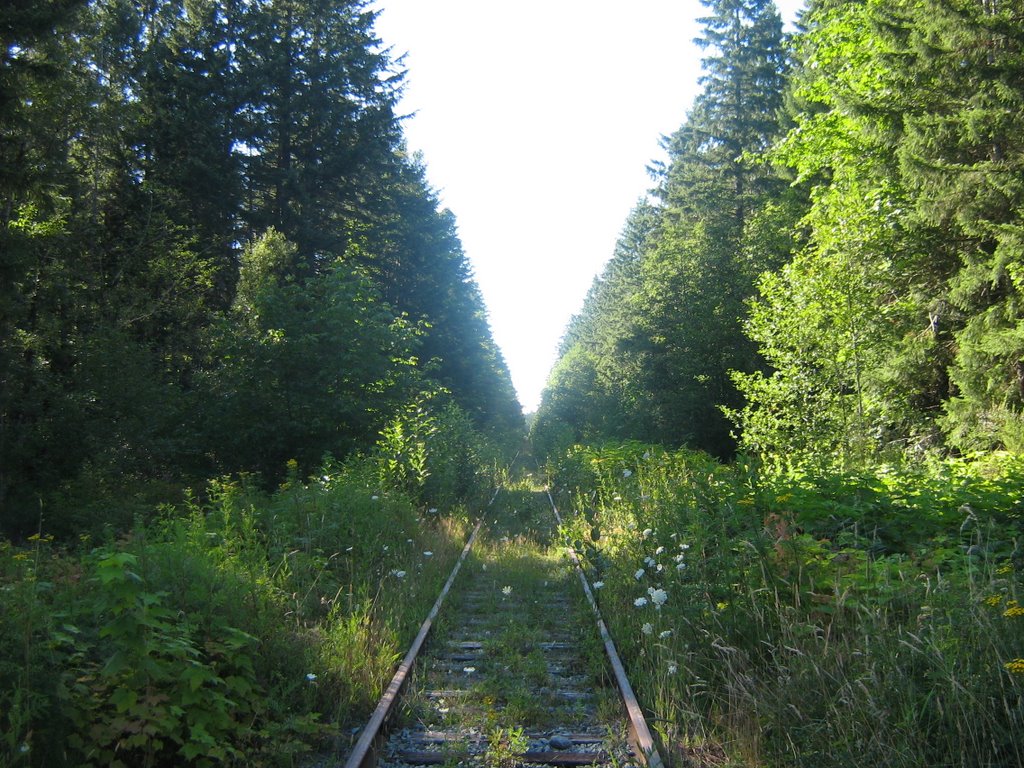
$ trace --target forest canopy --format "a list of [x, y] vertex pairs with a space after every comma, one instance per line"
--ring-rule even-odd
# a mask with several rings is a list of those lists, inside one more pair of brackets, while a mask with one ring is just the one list
[[670, 160], [657, 170], [654, 195], [639, 204], [625, 224], [619, 246], [567, 331], [533, 429], [535, 441], [549, 451], [577, 442], [630, 438], [699, 448], [725, 458], [741, 451], [791, 463], [844, 468], [892, 457], [1024, 449], [1024, 326], [1021, 314], [1024, 254], [1024, 67], [1024, 10], [1019, 3], [980, 3], [969, 0], [812, 0], [794, 35], [785, 34], [778, 12], [768, 0], [703, 0], [703, 88], [682, 127], [664, 141]]
[[279, 475], [290, 458], [310, 468], [328, 452], [339, 458], [372, 445], [383, 428], [412, 401], [448, 402], [462, 410], [481, 432], [503, 441], [522, 430], [522, 417], [505, 363], [491, 335], [484, 306], [450, 214], [427, 183], [422, 160], [407, 153], [396, 107], [404, 71], [374, 34], [375, 13], [361, 0], [157, 0], [19, 0], [3, 13], [0, 88], [0, 503], [6, 528], [38, 524], [38, 499], [73, 479], [202, 477], [241, 471]]

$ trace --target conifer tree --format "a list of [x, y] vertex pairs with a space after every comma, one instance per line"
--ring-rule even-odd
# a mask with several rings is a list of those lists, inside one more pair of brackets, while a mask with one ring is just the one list
[[686, 122], [668, 143], [671, 162], [663, 184], [664, 210], [662, 236], [643, 266], [646, 307], [644, 327], [653, 349], [644, 373], [652, 399], [657, 438], [672, 443], [686, 442], [724, 456], [733, 449], [729, 426], [719, 407], [737, 405], [739, 398], [729, 378], [729, 370], [752, 370], [758, 364], [754, 346], [741, 340], [740, 323], [757, 274], [774, 264], [749, 262], [746, 256], [759, 250], [744, 248], [746, 226], [773, 195], [781, 195], [784, 185], [751, 157], [765, 148], [779, 132], [779, 114], [783, 101], [786, 61], [781, 17], [769, 0], [703, 0], [712, 14], [702, 20], [705, 34], [696, 41], [710, 53], [704, 60], [703, 89]]
[[943, 423], [954, 446], [964, 450], [985, 450], [996, 447], [1024, 450], [1024, 215], [1024, 10], [1019, 2], [902, 2], [876, 10], [877, 23], [890, 49], [895, 91], [889, 108], [901, 114], [903, 130], [897, 148], [902, 176], [922, 223], [943, 230], [957, 246], [960, 264], [950, 279], [946, 313], [935, 307], [934, 320], [948, 325], [961, 312], [966, 320], [955, 331], [955, 356], [949, 372], [952, 388]]
[[632, 211], [619, 238], [612, 258], [593, 282], [580, 313], [571, 319], [560, 346], [558, 362], [551, 373], [532, 430], [532, 437], [539, 449], [546, 453], [572, 442], [610, 439], [653, 439], [653, 426], [650, 420], [650, 393], [642, 388], [641, 370], [650, 363], [650, 346], [642, 334], [638, 320], [638, 305], [642, 262], [657, 235], [660, 222], [660, 208], [643, 199]]

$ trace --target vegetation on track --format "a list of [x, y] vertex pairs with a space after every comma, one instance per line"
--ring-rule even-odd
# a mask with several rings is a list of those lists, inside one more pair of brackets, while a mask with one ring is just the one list
[[[487, 735], [501, 729], [531, 728], [535, 730], [579, 721], [578, 706], [559, 698], [540, 644], [553, 638], [573, 644], [573, 667], [564, 673], [594, 677], [589, 690], [600, 691], [605, 669], [600, 642], [568, 554], [559, 536], [546, 494], [527, 476], [500, 491], [493, 506], [485, 511], [485, 524], [445, 609], [432, 645], [443, 648], [454, 631], [467, 632], [459, 623], [460, 605], [471, 600], [477, 621], [470, 629], [483, 644], [488, 662], [485, 668], [469, 667], [470, 694], [440, 705], [443, 712], [421, 700], [408, 719], [434, 728], [451, 724]], [[612, 702], [602, 704], [605, 715], [621, 719], [613, 686], [602, 694]], [[430, 675], [422, 672], [417, 686], [430, 688]]]

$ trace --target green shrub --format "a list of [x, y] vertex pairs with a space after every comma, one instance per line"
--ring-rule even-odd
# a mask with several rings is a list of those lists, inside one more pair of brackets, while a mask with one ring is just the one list
[[402, 491], [382, 486], [373, 462], [329, 462], [310, 480], [299, 479], [297, 462], [289, 462], [286, 480], [274, 492], [263, 491], [251, 477], [210, 482], [201, 499], [191, 493], [180, 507], [163, 506], [122, 536], [94, 547], [91, 537], [83, 534], [75, 552], [56, 548], [49, 536], [37, 536], [24, 548], [0, 541], [0, 764], [47, 766], [288, 765], [320, 739], [363, 719], [391, 676], [397, 656], [410, 643], [465, 540], [470, 520], [461, 507], [450, 507], [433, 516], [418, 512], [416, 503]]

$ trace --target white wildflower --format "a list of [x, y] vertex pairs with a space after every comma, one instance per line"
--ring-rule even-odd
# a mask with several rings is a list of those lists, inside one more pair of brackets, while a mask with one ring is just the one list
[[642, 534], [644, 538], [648, 538], [649, 537], [653, 534], [653, 530], [651, 528], [647, 528], [643, 530]]
[[668, 665], [667, 671], [669, 675], [675, 675], [678, 670], [677, 664], [671, 661]]
[[622, 474], [624, 478], [628, 478], [633, 474], [631, 470], [627, 469], [624, 469]]
[[467, 666], [463, 668], [463, 672], [467, 674], [471, 674], [475, 672], [476, 672], [476, 668], [472, 666]]
[[659, 589], [649, 588], [648, 590], [652, 603], [659, 609], [667, 600], [667, 593], [664, 589], [658, 588]]
[[509, 585], [506, 586], [502, 588], [502, 592], [506, 597], [511, 595], [513, 591], [513, 587]]
[[605, 586], [603, 581], [597, 581], [592, 584], [594, 589], [600, 589], [604, 587]]
[[400, 580], [406, 576], [406, 571], [402, 570], [391, 570], [391, 574]]
[[653, 632], [653, 628], [652, 624], [648, 622], [648, 623], [643, 624], [642, 628], [642, 632], [646, 635], [651, 635]]
[[655, 555], [659, 555], [665, 552], [665, 547], [663, 546], [659, 546], [655, 551]]
[[318, 678], [318, 676], [314, 673], [311, 672], [306, 674], [306, 677], [307, 681], [311, 682], [315, 682]]
[[371, 500], [376, 501], [380, 498], [379, 497], [378, 495], [372, 495], [371, 498]]
[[659, 633], [659, 638], [661, 639], [665, 639], [669, 638], [672, 634], [672, 630], [664, 630]]
[[684, 562], [679, 562], [676, 567], [677, 567], [677, 571], [683, 571], [686, 567], [686, 563]]
[[644, 575], [645, 571], [642, 567], [635, 572], [634, 577], [636, 580], [640, 580]]
[[656, 566], [656, 562], [652, 557], [649, 556], [645, 557], [644, 562], [650, 567]]
[[641, 597], [634, 600], [635, 607], [643, 607], [647, 605], [647, 598]]
[[424, 557], [428, 557], [428, 558], [433, 556], [433, 552], [431, 551], [424, 551], [423, 554]]

